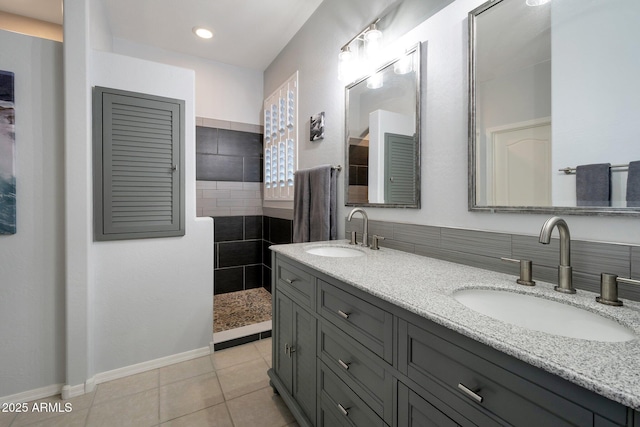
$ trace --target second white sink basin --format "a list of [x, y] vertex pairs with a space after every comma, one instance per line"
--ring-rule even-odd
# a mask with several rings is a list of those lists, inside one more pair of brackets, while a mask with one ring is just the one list
[[462, 304], [475, 311], [501, 321], [529, 329], [566, 337], [605, 342], [619, 342], [632, 340], [638, 337], [630, 329], [614, 321], [589, 311], [543, 298], [507, 291], [483, 289], [466, 289], [454, 293], [453, 297]]
[[348, 248], [344, 247], [332, 246], [315, 246], [317, 247], [306, 248], [305, 251], [310, 254], [327, 257], [337, 257], [341, 258], [348, 257], [357, 257], [366, 255], [364, 252], [357, 249]]

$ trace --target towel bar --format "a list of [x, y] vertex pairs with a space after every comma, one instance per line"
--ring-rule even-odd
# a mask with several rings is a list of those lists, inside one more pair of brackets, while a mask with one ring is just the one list
[[[576, 168], [566, 167], [567, 168], [558, 169], [558, 171], [563, 172], [568, 175], [576, 172]], [[621, 169], [628, 168], [629, 164], [620, 164], [616, 165], [611, 165], [610, 168], [613, 172], [616, 169]]]

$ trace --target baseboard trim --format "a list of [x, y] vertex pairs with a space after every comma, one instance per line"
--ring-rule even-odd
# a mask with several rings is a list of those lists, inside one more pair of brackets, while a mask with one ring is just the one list
[[45, 398], [61, 393], [63, 388], [63, 384], [55, 384], [47, 386], [15, 394], [2, 397], [0, 397], [0, 404], [9, 403], [22, 403]]
[[[86, 388], [86, 384], [87, 383], [73, 386], [68, 385], [64, 385], [60, 393], [63, 400], [67, 400], [74, 397], [80, 396], [88, 392]], [[92, 377], [91, 381], [94, 379]]]
[[128, 376], [164, 367], [172, 364], [187, 361], [212, 354], [209, 346], [197, 349], [141, 363], [103, 372], [95, 375], [94, 379], [96, 385]]
[[0, 397], [0, 404], [9, 403], [22, 403], [45, 398], [60, 394], [64, 400], [79, 396], [92, 391], [96, 385], [105, 382], [163, 367], [173, 364], [190, 360], [209, 355], [213, 352], [211, 346], [205, 347], [137, 364], [100, 373], [91, 378], [87, 379], [85, 383], [73, 386], [60, 384], [55, 384], [11, 395]]

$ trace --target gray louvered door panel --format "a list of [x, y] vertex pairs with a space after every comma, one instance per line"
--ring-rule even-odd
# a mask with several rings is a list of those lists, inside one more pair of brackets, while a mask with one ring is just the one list
[[385, 133], [385, 202], [389, 203], [408, 204], [415, 203], [415, 180], [416, 146], [415, 141], [413, 136]]
[[104, 234], [157, 232], [178, 230], [180, 226], [180, 203], [176, 199], [180, 194], [180, 175], [178, 171], [180, 148], [180, 112], [178, 104], [106, 93], [103, 98], [103, 152]]

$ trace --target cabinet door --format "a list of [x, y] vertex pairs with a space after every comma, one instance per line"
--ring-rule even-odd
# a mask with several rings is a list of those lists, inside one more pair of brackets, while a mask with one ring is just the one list
[[316, 416], [316, 318], [298, 305], [293, 304], [293, 334], [294, 338], [293, 343], [292, 357], [293, 363], [293, 396], [302, 408], [309, 419], [314, 420]]
[[293, 394], [293, 362], [288, 350], [293, 344], [293, 304], [291, 300], [280, 292], [276, 291], [275, 296], [274, 319], [275, 321], [273, 361], [273, 368], [280, 379], [284, 384], [289, 394]]

